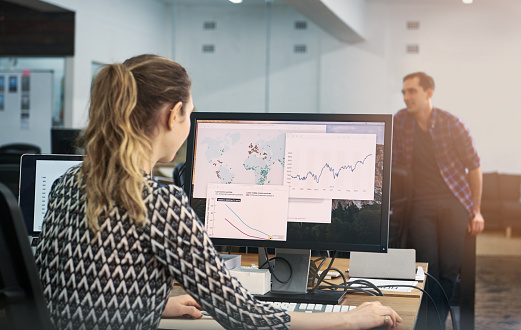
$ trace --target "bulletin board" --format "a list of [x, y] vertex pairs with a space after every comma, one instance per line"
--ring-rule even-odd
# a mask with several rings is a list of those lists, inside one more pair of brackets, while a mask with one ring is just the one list
[[11, 143], [28, 143], [36, 145], [40, 147], [43, 153], [50, 153], [50, 134], [52, 123], [53, 93], [53, 71], [39, 71], [23, 70], [21, 71], [0, 71], [0, 145]]

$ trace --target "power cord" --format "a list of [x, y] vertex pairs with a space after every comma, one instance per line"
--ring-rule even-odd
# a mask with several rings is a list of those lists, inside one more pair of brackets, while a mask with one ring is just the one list
[[[384, 295], [380, 288], [384, 288], [387, 286], [377, 286], [369, 281], [360, 279], [349, 282], [341, 271], [332, 267], [332, 265], [336, 257], [336, 251], [332, 251], [331, 261], [326, 269], [319, 276], [318, 273], [328, 258], [322, 257], [316, 259], [311, 263], [310, 274], [313, 280], [317, 279], [317, 282], [312, 290], [322, 290], [326, 289], [333, 290], [342, 289], [348, 292], [360, 292], [375, 296], [384, 296]], [[291, 279], [293, 271], [290, 263], [285, 258], [279, 257], [268, 258], [267, 248], [264, 248], [265, 252], [266, 260], [259, 268], [263, 268], [267, 264], [270, 272], [277, 281], [283, 284], [288, 283]], [[287, 280], [282, 281], [276, 276], [274, 268], [270, 262], [276, 260], [280, 260], [285, 262], [289, 268], [290, 272], [290, 275]], [[440, 329], [443, 329], [442, 322], [438, 307], [430, 294], [425, 290], [416, 286], [408, 285], [392, 285], [396, 287], [408, 287], [422, 291], [422, 293], [426, 295], [433, 305], [437, 316]], [[343, 284], [335, 284], [324, 280], [327, 274], [331, 270], [335, 270], [343, 277]], [[456, 324], [453, 310], [450, 306], [450, 303], [446, 294], [438, 280], [434, 278], [431, 274], [425, 272], [425, 274], [434, 280], [443, 292], [447, 304], [448, 304], [454, 330], [458, 329]], [[352, 286], [354, 284], [361, 285], [356, 287]], [[315, 264], [320, 261], [320, 266]], [[328, 285], [321, 285], [321, 283], [325, 283]]]
[[[285, 258], [281, 257], [276, 257], [268, 258], [268, 252], [266, 247], [264, 247], [265, 254], [266, 260], [263, 264], [259, 266], [259, 269], [262, 269], [267, 263], [269, 271], [273, 277], [274, 279], [283, 284], [289, 283], [292, 277], [293, 270], [291, 264]], [[278, 260], [283, 261], [288, 265], [289, 271], [290, 274], [287, 280], [283, 281], [282, 281], [276, 276], [274, 268], [270, 261], [275, 261], [273, 260]]]
[[[336, 258], [336, 251], [332, 251], [331, 261], [330, 262], [327, 268], [323, 271], [322, 272], [318, 278], [317, 282], [313, 288], [312, 290], [314, 291], [317, 290], [324, 279], [327, 275], [327, 273], [331, 270], [333, 263]], [[321, 264], [317, 269], [317, 274], [318, 276], [318, 271], [322, 265], [323, 265], [326, 260], [325, 256], [324, 259]]]
[[[347, 282], [345, 277], [342, 272], [338, 271], [342, 276], [343, 280], [343, 284], [336, 284], [326, 281], [323, 282], [327, 284], [327, 286], [318, 286], [318, 289], [328, 289], [332, 290], [343, 289], [348, 292], [361, 292], [369, 295], [376, 296], [384, 296], [384, 295], [380, 288], [384, 288], [387, 286], [377, 286], [369, 281], [361, 279]], [[443, 329], [442, 321], [440, 315], [439, 310], [434, 300], [430, 294], [426, 290], [416, 286], [408, 285], [392, 285], [395, 287], [408, 287], [422, 291], [432, 303], [434, 307], [437, 316], [440, 329]], [[451, 315], [453, 322], [453, 329], [457, 330], [457, 326], [455, 323], [455, 319], [451, 308]], [[356, 287], [352, 285], [354, 284], [361, 285]], [[424, 273], [431, 277], [432, 277], [429, 273]], [[448, 298], [444, 292], [447, 301], [448, 303]], [[434, 279], [437, 283], [441, 286], [438, 281]], [[324, 271], [322, 274], [327, 273], [328, 273]], [[333, 268], [328, 268], [329, 270]]]
[[[424, 289], [420, 288], [416, 286], [408, 285], [393, 285], [393, 287], [408, 287], [416, 289], [422, 291], [429, 299], [432, 303], [435, 309], [435, 310], [438, 320], [440, 328], [440, 329], [444, 329], [438, 308], [434, 300], [430, 294]], [[379, 286], [382, 288], [388, 287], [386, 286]]]
[[441, 283], [433, 276], [427, 272], [424, 273], [435, 282], [438, 286], [442, 292], [444, 296], [446, 304], [447, 304], [451, 318], [453, 329], [456, 330], [458, 329], [454, 313], [453, 308], [451, 308], [450, 302], [446, 293], [441, 285]]

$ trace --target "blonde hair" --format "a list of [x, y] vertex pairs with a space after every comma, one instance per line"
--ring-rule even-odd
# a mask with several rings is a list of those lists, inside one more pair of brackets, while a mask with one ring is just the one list
[[122, 64], [118, 63], [104, 66], [92, 84], [89, 111], [89, 123], [85, 131], [84, 138], [86, 156], [79, 174], [79, 179], [83, 184], [87, 205], [86, 216], [90, 229], [96, 233], [99, 229], [99, 218], [107, 215], [114, 206], [122, 207], [138, 225], [145, 225], [147, 218], [146, 209], [143, 199], [143, 191], [146, 186], [143, 165], [150, 157], [152, 150], [151, 137], [155, 132], [160, 116], [160, 110], [167, 105], [173, 105], [183, 101], [183, 110], [190, 97], [190, 80], [184, 68], [172, 60], [154, 55], [140, 55], [127, 60]]

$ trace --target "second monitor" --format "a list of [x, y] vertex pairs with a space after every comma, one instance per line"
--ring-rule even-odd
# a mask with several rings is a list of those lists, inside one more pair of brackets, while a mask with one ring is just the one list
[[191, 119], [191, 129], [187, 144], [185, 188], [193, 208], [204, 224], [207, 231], [215, 245], [267, 247], [290, 249], [387, 252], [388, 242], [389, 197], [391, 158], [392, 115], [371, 114], [310, 114], [280, 113], [241, 113], [193, 112]]

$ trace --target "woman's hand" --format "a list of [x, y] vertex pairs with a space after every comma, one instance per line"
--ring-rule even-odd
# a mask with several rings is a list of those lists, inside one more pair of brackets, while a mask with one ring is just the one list
[[387, 327], [388, 329], [396, 326], [398, 322], [402, 322], [402, 318], [391, 308], [387, 306], [383, 306], [380, 302], [365, 302], [353, 310], [346, 313], [347, 321], [349, 324], [349, 329], [367, 329], [383, 325]]
[[197, 319], [202, 317], [201, 307], [199, 305], [190, 295], [186, 294], [181, 296], [170, 297], [167, 302], [165, 309], [163, 313], [163, 317], [174, 317], [185, 316], [189, 318]]
[[324, 329], [369, 329], [383, 325], [388, 329], [396, 327], [397, 323], [402, 322], [402, 318], [390, 307], [384, 306], [379, 302], [367, 302], [348, 312], [318, 313], [308, 313], [290, 312], [291, 320], [291, 328], [304, 330], [305, 329], [315, 330], [319, 328]]

